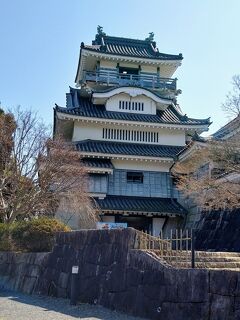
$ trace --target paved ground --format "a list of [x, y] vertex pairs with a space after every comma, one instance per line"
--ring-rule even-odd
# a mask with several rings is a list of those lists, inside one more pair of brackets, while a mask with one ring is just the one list
[[94, 306], [86, 304], [81, 304], [77, 306], [69, 306], [69, 300], [52, 298], [40, 296], [30, 296], [12, 292], [0, 291], [0, 320], [74, 320], [78, 319], [91, 320], [136, 320], [140, 318], [132, 317], [109, 310], [99, 306]]

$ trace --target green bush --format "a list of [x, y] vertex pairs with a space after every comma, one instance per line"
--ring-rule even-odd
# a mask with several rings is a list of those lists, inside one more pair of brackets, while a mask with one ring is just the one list
[[0, 251], [11, 251], [13, 246], [12, 244], [10, 232], [10, 225], [2, 223], [0, 223]]
[[0, 250], [8, 251], [5, 239], [9, 239], [11, 245], [11, 249], [16, 251], [31, 252], [42, 252], [51, 251], [53, 245], [56, 232], [65, 231], [70, 231], [69, 227], [68, 227], [59, 221], [58, 220], [44, 217], [28, 221], [15, 222], [10, 227], [6, 227], [8, 226], [3, 224], [0, 228]]
[[56, 232], [65, 231], [71, 230], [65, 225], [58, 220], [44, 217], [36, 219], [26, 222], [27, 221], [15, 223], [12, 229], [11, 233], [11, 237], [14, 243], [15, 248], [19, 249], [21, 251], [37, 252], [46, 251], [51, 251], [53, 245]]

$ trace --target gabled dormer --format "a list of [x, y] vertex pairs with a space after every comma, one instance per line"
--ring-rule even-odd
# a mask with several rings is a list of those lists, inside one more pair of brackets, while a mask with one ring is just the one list
[[173, 97], [181, 91], [177, 89], [176, 78], [172, 78], [176, 70], [181, 64], [183, 58], [181, 54], [176, 55], [161, 53], [156, 46], [156, 42], [151, 38], [140, 40], [125, 38], [108, 36], [101, 31], [96, 36], [91, 45], [81, 44], [81, 48], [77, 73], [75, 81], [77, 86], [82, 88], [83, 94], [85, 90], [87, 92], [113, 86], [138, 86], [147, 88], [161, 93], [161, 94]]

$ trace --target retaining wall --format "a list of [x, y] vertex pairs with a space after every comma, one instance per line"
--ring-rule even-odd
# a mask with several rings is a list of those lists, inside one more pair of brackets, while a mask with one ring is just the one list
[[[134, 229], [122, 230], [98, 230], [80, 231], [58, 234], [54, 250], [49, 254], [35, 254], [35, 259], [30, 255], [23, 254], [21, 259], [30, 265], [31, 258], [37, 264], [38, 259], [42, 260], [39, 271], [34, 283], [29, 291], [59, 297], [69, 297], [70, 291], [70, 285], [71, 269], [73, 265], [79, 265], [79, 273], [77, 283], [79, 301], [102, 305], [106, 307], [149, 319], [170, 320], [227, 320], [240, 319], [240, 273], [232, 271], [218, 271], [184, 269], [178, 270], [163, 265], [159, 259], [151, 254], [137, 249], [138, 247], [137, 235]], [[11, 267], [0, 268], [1, 279], [5, 278], [5, 284], [7, 277], [10, 282], [15, 270], [15, 278], [20, 271], [14, 258], [10, 263]], [[27, 279], [20, 284], [12, 287], [23, 291]], [[6, 270], [11, 270], [8, 276]], [[31, 273], [26, 273], [27, 278]], [[5, 275], [2, 274], [5, 269]]]
[[220, 211], [203, 212], [199, 221], [195, 226], [197, 230], [196, 235], [196, 246], [197, 250], [225, 251], [240, 252], [240, 243], [239, 239], [240, 225], [240, 208], [232, 211]]
[[30, 294], [36, 290], [38, 286], [38, 282], [44, 272], [48, 259], [49, 253], [26, 253], [4, 252], [0, 252], [0, 288], [4, 288], [10, 290], [22, 291], [22, 292]]

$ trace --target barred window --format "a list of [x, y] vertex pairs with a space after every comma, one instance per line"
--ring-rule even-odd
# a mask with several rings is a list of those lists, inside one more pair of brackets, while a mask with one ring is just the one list
[[103, 139], [114, 140], [119, 140], [137, 142], [159, 143], [159, 133], [157, 132], [147, 131], [131, 130], [121, 129], [117, 129], [103, 128], [102, 131], [102, 137]]
[[121, 100], [119, 102], [119, 110], [125, 110], [140, 111], [144, 111], [144, 103], [142, 102], [137, 102]]

